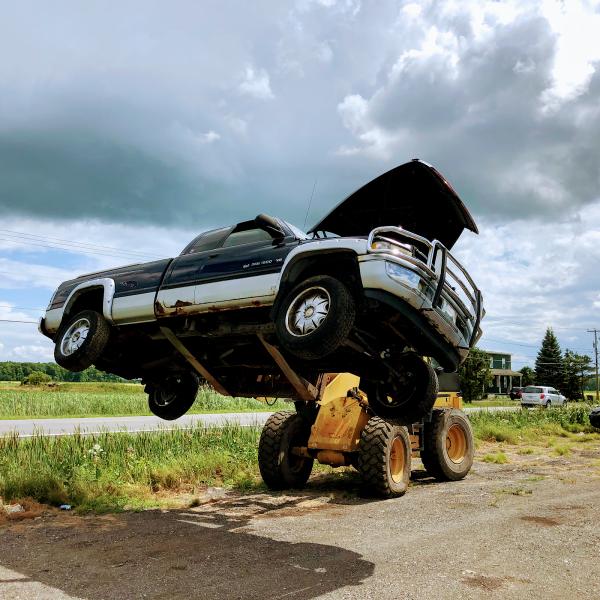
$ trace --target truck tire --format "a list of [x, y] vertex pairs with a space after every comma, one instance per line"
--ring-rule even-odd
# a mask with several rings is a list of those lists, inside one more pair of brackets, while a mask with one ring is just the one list
[[314, 462], [312, 458], [297, 456], [291, 453], [291, 449], [295, 446], [307, 446], [310, 435], [310, 426], [299, 414], [286, 411], [281, 411], [271, 415], [263, 427], [258, 448], [258, 457], [259, 469], [264, 482], [270, 489], [279, 490], [290, 488], [302, 488], [308, 480], [311, 473]]
[[466, 414], [457, 409], [435, 409], [432, 414], [431, 422], [424, 423], [423, 436], [423, 449], [421, 453], [421, 459], [427, 472], [438, 480], [445, 481], [456, 481], [464, 478], [472, 467], [474, 455], [474, 443], [471, 425]]
[[370, 493], [387, 498], [402, 496], [406, 493], [410, 479], [411, 467], [411, 444], [409, 435], [406, 427], [393, 425], [378, 417], [373, 417], [368, 422], [361, 434], [361, 438], [359, 443], [357, 469], [361, 475]]
[[60, 328], [55, 341], [54, 357], [57, 364], [67, 370], [76, 372], [82, 371], [95, 363], [102, 354], [108, 342], [110, 335], [110, 327], [102, 315], [94, 310], [84, 310], [71, 317]]
[[368, 379], [361, 380], [361, 388], [367, 396], [370, 407], [376, 415], [388, 421], [398, 425], [408, 425], [418, 422], [430, 413], [436, 400], [439, 389], [437, 374], [430, 364], [426, 362], [416, 354], [411, 352], [403, 355], [396, 368], [408, 377], [404, 382], [398, 382], [391, 378], [386, 382], [369, 381]]
[[283, 348], [292, 354], [302, 359], [315, 360], [325, 357], [335, 351], [346, 339], [354, 324], [355, 316], [355, 304], [352, 294], [342, 282], [330, 276], [323, 275], [309, 278], [298, 285], [285, 297], [278, 311], [275, 321], [276, 334]]
[[148, 383], [145, 387], [145, 391], [148, 395], [148, 403], [150, 411], [155, 415], [162, 419], [170, 421], [178, 418], [185, 414], [192, 406], [196, 398], [199, 386], [199, 380], [195, 373], [190, 372], [166, 377], [160, 384]]

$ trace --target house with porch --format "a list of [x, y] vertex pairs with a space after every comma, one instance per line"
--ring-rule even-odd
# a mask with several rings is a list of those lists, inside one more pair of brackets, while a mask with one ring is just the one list
[[509, 353], [484, 350], [489, 357], [492, 381], [486, 390], [487, 393], [494, 394], [507, 394], [513, 386], [522, 387], [522, 376], [520, 372], [512, 370], [512, 355]]

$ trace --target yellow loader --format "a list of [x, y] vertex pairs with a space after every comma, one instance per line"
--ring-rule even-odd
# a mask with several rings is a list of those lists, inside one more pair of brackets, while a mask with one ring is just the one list
[[301, 488], [307, 482], [315, 460], [334, 467], [351, 466], [358, 470], [369, 492], [382, 497], [395, 497], [403, 495], [407, 490], [411, 473], [411, 459], [419, 456], [427, 472], [438, 480], [455, 481], [465, 477], [473, 464], [474, 442], [470, 423], [463, 410], [457, 386], [440, 384], [445, 391], [439, 392], [432, 411], [418, 423], [398, 424], [375, 416], [369, 407], [368, 397], [360, 390], [360, 378], [350, 373], [324, 374], [319, 383], [315, 402], [296, 402], [296, 412], [281, 411], [270, 416], [265, 425], [260, 438], [258, 455], [260, 472], [266, 485], [272, 489]]

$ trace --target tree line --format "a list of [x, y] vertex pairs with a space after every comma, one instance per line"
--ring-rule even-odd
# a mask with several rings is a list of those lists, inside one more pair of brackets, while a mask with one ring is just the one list
[[23, 381], [33, 373], [42, 373], [48, 376], [51, 381], [62, 382], [123, 382], [123, 378], [98, 370], [94, 366], [80, 372], [71, 372], [59, 366], [55, 363], [16, 362], [10, 361], [5, 362], [0, 362], [0, 381]]

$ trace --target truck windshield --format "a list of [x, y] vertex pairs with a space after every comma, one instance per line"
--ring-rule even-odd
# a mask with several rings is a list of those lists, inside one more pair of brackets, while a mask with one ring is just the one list
[[285, 224], [298, 239], [308, 239], [309, 237], [307, 234], [292, 224], [286, 221], [285, 220]]

